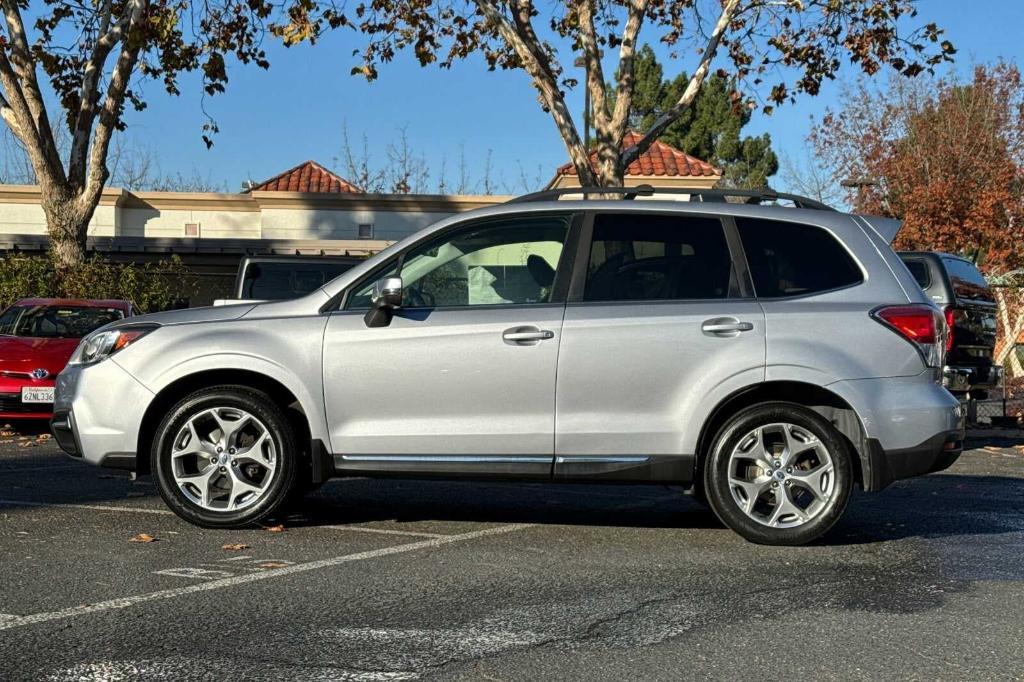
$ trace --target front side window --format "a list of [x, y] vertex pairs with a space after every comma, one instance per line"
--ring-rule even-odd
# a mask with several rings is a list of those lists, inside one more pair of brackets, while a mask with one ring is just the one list
[[783, 221], [746, 218], [737, 218], [736, 222], [753, 279], [756, 295], [760, 298], [779, 298], [814, 294], [858, 284], [863, 281], [862, 272], [842, 245], [826, 230], [814, 226]]
[[734, 279], [733, 265], [721, 222], [717, 219], [697, 216], [622, 213], [596, 215], [584, 296], [585, 301], [663, 300], [691, 300], [728, 298]]
[[357, 286], [345, 307], [351, 310], [368, 309], [374, 281], [387, 275], [399, 275], [403, 281], [403, 308], [413, 308], [546, 303], [550, 301], [555, 276], [568, 232], [569, 222], [567, 217], [519, 218], [518, 219], [473, 226], [414, 247], [403, 256], [400, 269], [397, 262]]
[[48, 305], [16, 306], [10, 308], [0, 316], [0, 335], [36, 338], [81, 338], [100, 327], [123, 318], [125, 314], [120, 309], [95, 307]]

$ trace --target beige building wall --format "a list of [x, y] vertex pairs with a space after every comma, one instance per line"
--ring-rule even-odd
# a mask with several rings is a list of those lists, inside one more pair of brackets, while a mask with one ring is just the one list
[[[499, 204], [512, 198], [501, 196], [377, 195], [314, 194], [287, 192], [254, 192], [247, 194], [132, 192], [110, 187], [104, 192], [89, 229], [89, 237], [176, 238], [306, 241], [353, 241], [366, 244], [370, 251], [377, 250], [447, 216], [473, 209]], [[0, 185], [0, 235], [46, 235], [46, 222], [40, 203], [39, 187]], [[360, 225], [371, 225], [372, 238], [360, 240]]]

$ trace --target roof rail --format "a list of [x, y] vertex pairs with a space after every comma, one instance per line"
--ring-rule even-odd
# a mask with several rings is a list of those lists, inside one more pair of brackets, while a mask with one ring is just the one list
[[726, 202], [730, 198], [744, 199], [742, 203], [757, 204], [775, 202], [781, 199], [792, 202], [795, 207], [818, 210], [835, 211], [835, 209], [821, 202], [803, 196], [786, 193], [780, 193], [770, 189], [756, 190], [708, 189], [672, 187], [655, 187], [647, 184], [630, 187], [584, 187], [551, 189], [519, 196], [505, 203], [520, 203], [555, 200], [564, 195], [583, 195], [584, 199], [591, 195], [621, 194], [625, 200], [631, 200], [639, 196], [653, 196], [657, 194], [688, 194], [691, 201], [702, 202]]

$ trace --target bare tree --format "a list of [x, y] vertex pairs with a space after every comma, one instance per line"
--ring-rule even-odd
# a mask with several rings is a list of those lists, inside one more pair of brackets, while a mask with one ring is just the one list
[[799, 164], [790, 156], [783, 154], [781, 160], [781, 178], [785, 189], [790, 192], [806, 196], [828, 205], [836, 206], [845, 204], [845, 193], [832, 172], [821, 163], [819, 159], [805, 152]]

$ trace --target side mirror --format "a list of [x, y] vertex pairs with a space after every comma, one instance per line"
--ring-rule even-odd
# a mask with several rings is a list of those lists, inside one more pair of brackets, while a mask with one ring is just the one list
[[394, 310], [401, 307], [403, 296], [403, 283], [401, 277], [391, 276], [379, 279], [375, 282], [371, 296], [371, 307], [363, 318], [368, 327], [379, 327], [388, 326], [392, 319]]
[[389, 276], [376, 281], [373, 290], [371, 297], [371, 302], [375, 308], [388, 309], [392, 310], [401, 307], [403, 295], [403, 282], [401, 277], [395, 276]]

